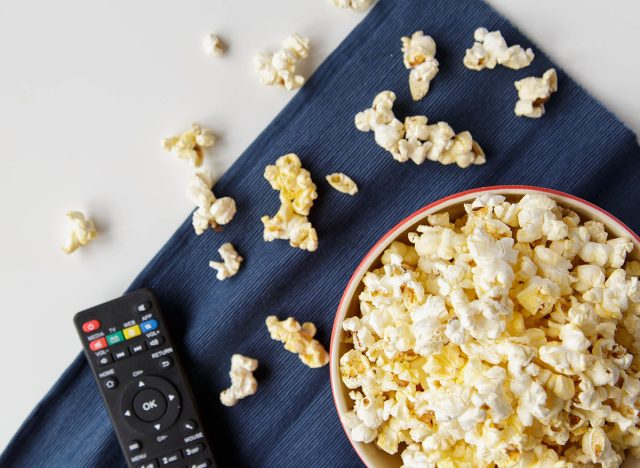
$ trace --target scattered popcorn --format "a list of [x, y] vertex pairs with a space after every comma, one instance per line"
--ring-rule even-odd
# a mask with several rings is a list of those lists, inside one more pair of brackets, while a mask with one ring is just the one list
[[224, 243], [218, 250], [218, 252], [222, 258], [223, 262], [218, 262], [210, 261], [209, 266], [217, 271], [216, 278], [221, 281], [235, 275], [239, 271], [240, 265], [244, 259], [237, 252], [231, 243]]
[[455, 164], [462, 168], [486, 163], [486, 159], [484, 151], [472, 138], [471, 132], [465, 131], [458, 134], [444, 121], [429, 125], [427, 117], [423, 116], [406, 117], [404, 124], [395, 117], [392, 109], [396, 96], [392, 91], [384, 91], [375, 97], [372, 107], [357, 114], [355, 118], [355, 124], [358, 130], [365, 132], [374, 132], [375, 140], [378, 145], [390, 152], [395, 160], [403, 163], [410, 160], [419, 165], [426, 160], [437, 161], [444, 165]]
[[198, 167], [202, 165], [204, 157], [204, 150], [214, 146], [216, 142], [216, 137], [211, 130], [203, 128], [194, 123], [191, 129], [178, 136], [164, 139], [162, 143], [165, 150], [172, 152], [178, 156], [178, 158], [189, 160], [194, 167]]
[[402, 37], [402, 51], [404, 55], [403, 59], [405, 67], [410, 70], [409, 82], [412, 98], [416, 101], [420, 100], [428, 93], [431, 81], [439, 71], [439, 62], [435, 59], [436, 49], [436, 44], [431, 36], [425, 36], [423, 31], [417, 31], [410, 37]]
[[358, 191], [358, 186], [351, 178], [346, 175], [342, 173], [333, 173], [326, 176], [327, 182], [336, 190], [343, 193], [354, 196]]
[[70, 254], [76, 251], [80, 246], [85, 246], [95, 238], [97, 234], [97, 231], [94, 222], [90, 219], [86, 218], [82, 212], [76, 211], [69, 211], [66, 215], [69, 220], [74, 224], [70, 234], [69, 239], [66, 245], [62, 247], [63, 251], [67, 254]]
[[236, 205], [234, 200], [229, 197], [225, 197], [217, 199], [212, 192], [213, 182], [211, 175], [206, 173], [198, 172], [190, 177], [187, 190], [187, 196], [197, 207], [193, 214], [192, 223], [195, 231], [197, 235], [202, 235], [209, 227], [216, 229], [220, 225], [228, 224], [233, 218], [236, 212]]
[[258, 361], [239, 354], [233, 354], [231, 361], [231, 369], [229, 374], [232, 382], [231, 387], [221, 392], [220, 397], [220, 401], [226, 406], [235, 406], [239, 400], [256, 393], [257, 389], [257, 382], [253, 375], [253, 371], [257, 369], [258, 365]]
[[305, 83], [305, 78], [301, 75], [296, 74], [296, 66], [298, 61], [308, 57], [310, 40], [295, 33], [282, 42], [282, 48], [273, 54], [264, 52], [254, 57], [254, 65], [260, 76], [260, 80], [262, 84], [272, 86], [280, 86], [290, 91], [301, 87]]
[[275, 165], [269, 165], [265, 170], [264, 176], [274, 190], [279, 190], [281, 205], [279, 211], [274, 217], [264, 216], [260, 219], [264, 225], [264, 232], [263, 236], [265, 241], [272, 241], [276, 239], [289, 240], [291, 246], [312, 252], [317, 250], [318, 244], [317, 234], [307, 217], [314, 202], [317, 197], [316, 185], [312, 181], [309, 171], [303, 168], [299, 157], [292, 153], [282, 156], [277, 160]]
[[342, 420], [355, 442], [372, 443], [390, 454], [400, 453], [404, 466], [484, 467], [531, 466], [619, 466], [627, 451], [640, 455], [640, 286], [637, 262], [626, 259], [635, 247], [629, 238], [609, 238], [603, 224], [592, 221], [581, 223], [580, 217], [543, 194], [527, 194], [516, 202], [507, 202], [504, 196], [488, 194], [465, 205], [465, 214], [452, 220], [447, 212], [428, 215], [426, 223], [408, 235], [408, 243], [395, 241], [381, 255], [381, 266], [363, 275], [359, 314], [345, 319], [342, 325], [349, 348], [340, 358], [339, 371], [353, 404]]
[[480, 27], [474, 31], [474, 38], [475, 42], [471, 48], [467, 50], [463, 61], [465, 66], [470, 69], [478, 71], [482, 70], [486, 68], [493, 69], [499, 64], [512, 69], [519, 69], [527, 66], [534, 60], [534, 53], [530, 48], [525, 50], [519, 45], [508, 47], [506, 42], [499, 31], [495, 31], [489, 32], [486, 28]]
[[351, 9], [355, 11], [364, 11], [368, 9], [372, 5], [374, 0], [332, 0], [334, 5], [340, 8], [347, 9]]
[[292, 317], [280, 322], [276, 316], [269, 316], [266, 320], [266, 324], [272, 339], [280, 341], [284, 343], [285, 349], [298, 355], [302, 362], [309, 367], [314, 368], [322, 367], [328, 363], [329, 359], [329, 355], [322, 345], [317, 340], [313, 339], [316, 333], [316, 328], [313, 323], [307, 322], [301, 325]]
[[205, 36], [203, 40], [203, 47], [206, 54], [213, 57], [218, 57], [224, 54], [224, 48], [222, 42], [214, 33], [210, 33]]
[[545, 114], [545, 108], [544, 104], [548, 101], [552, 93], [558, 91], [556, 70], [552, 68], [546, 71], [541, 78], [535, 77], [528, 77], [515, 82], [515, 86], [518, 92], [518, 100], [515, 106], [515, 115], [522, 116], [533, 118], [538, 118]]

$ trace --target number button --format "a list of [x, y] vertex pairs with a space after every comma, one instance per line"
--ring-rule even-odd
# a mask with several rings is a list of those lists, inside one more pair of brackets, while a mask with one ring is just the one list
[[178, 461], [181, 457], [181, 455], [179, 451], [175, 452], [167, 455], [160, 458], [160, 461], [161, 465], [167, 465]]
[[103, 337], [98, 339], [94, 340], [89, 343], [89, 346], [92, 351], [97, 351], [103, 349], [107, 347], [107, 343], [106, 338]]
[[197, 444], [183, 449], [183, 453], [184, 457], [187, 457], [199, 454], [203, 451], [204, 447], [202, 444]]
[[101, 325], [99, 321], [97, 320], [91, 320], [86, 322], [82, 324], [82, 329], [84, 333], [90, 333], [94, 331], [99, 329]]
[[194, 463], [188, 465], [188, 468], [207, 468], [211, 466], [211, 462], [208, 460], [201, 460], [201, 461]]

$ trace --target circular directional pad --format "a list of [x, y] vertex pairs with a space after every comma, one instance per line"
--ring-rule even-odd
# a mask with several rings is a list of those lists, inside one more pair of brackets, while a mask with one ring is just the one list
[[175, 423], [180, 413], [181, 405], [179, 394], [173, 385], [163, 378], [152, 376], [147, 376], [138, 379], [129, 384], [123, 393], [122, 406], [122, 415], [129, 425], [134, 429], [142, 433], [151, 434], [164, 432]]

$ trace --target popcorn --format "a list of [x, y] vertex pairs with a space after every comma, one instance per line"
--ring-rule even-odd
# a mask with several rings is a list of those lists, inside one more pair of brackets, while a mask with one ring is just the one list
[[351, 9], [355, 11], [364, 11], [368, 9], [372, 5], [374, 0], [332, 0], [332, 3], [336, 6], [340, 8], [347, 9]]
[[538, 118], [544, 115], [545, 111], [545, 103], [549, 100], [552, 93], [558, 90], [556, 70], [552, 68], [546, 71], [541, 78], [535, 77], [528, 77], [515, 82], [515, 86], [518, 92], [518, 100], [515, 106], [515, 115], [522, 116], [533, 118]]
[[[487, 161], [484, 152], [467, 131], [456, 134], [450, 126], [445, 121], [430, 125], [426, 116], [414, 116], [406, 118], [404, 124], [397, 119], [393, 112], [393, 104], [396, 98], [395, 94], [390, 91], [384, 91], [375, 97], [372, 107], [357, 114], [355, 118], [355, 124], [357, 129], [364, 132], [374, 132], [375, 140], [378, 145], [390, 152], [395, 160], [403, 163], [410, 160], [419, 165], [426, 160], [437, 161], [444, 165], [456, 164], [463, 169], [473, 164], [478, 165], [483, 164]], [[409, 61], [413, 56], [409, 55]]]
[[297, 155], [292, 153], [281, 157], [277, 160], [275, 165], [269, 165], [265, 170], [264, 176], [274, 189], [279, 191], [281, 204], [280, 209], [274, 217], [263, 216], [261, 220], [264, 226], [264, 232], [263, 236], [265, 241], [272, 241], [276, 239], [290, 240], [290, 246], [313, 252], [318, 248], [318, 240], [316, 231], [307, 218], [314, 201], [317, 197], [316, 186], [313, 182], [309, 172], [303, 168], [300, 160]]
[[212, 57], [218, 57], [224, 54], [224, 48], [222, 42], [214, 33], [211, 33], [206, 35], [203, 39], [203, 48], [206, 54]]
[[258, 361], [239, 354], [233, 354], [231, 361], [231, 369], [229, 374], [232, 382], [231, 387], [225, 390], [220, 393], [220, 401], [226, 406], [234, 406], [239, 400], [256, 393], [257, 389], [257, 382], [252, 372], [258, 368]]
[[234, 200], [229, 197], [225, 197], [217, 199], [212, 192], [213, 182], [210, 174], [201, 172], [197, 172], [190, 177], [187, 190], [187, 198], [194, 203], [197, 207], [192, 217], [192, 222], [196, 235], [201, 235], [210, 227], [216, 230], [219, 225], [226, 225], [232, 220], [236, 213], [236, 205]]
[[435, 59], [436, 47], [435, 41], [429, 36], [425, 36], [423, 31], [417, 31], [410, 37], [401, 37], [402, 45], [403, 59], [405, 67], [410, 70], [409, 83], [412, 96], [415, 101], [422, 99], [428, 93], [431, 81], [439, 71], [439, 62]]
[[[380, 266], [363, 275], [359, 314], [342, 321], [349, 348], [341, 357], [339, 371], [353, 405], [342, 421], [354, 440], [374, 444], [390, 454], [400, 453], [404, 466], [579, 466], [595, 464], [618, 467], [626, 452], [640, 455], [640, 376], [637, 357], [640, 353], [640, 268], [627, 258], [635, 244], [627, 238], [610, 238], [601, 222], [582, 222], [579, 215], [541, 194], [524, 195], [518, 202], [508, 202], [501, 195], [486, 194], [467, 204], [463, 215], [452, 220], [447, 212], [434, 214], [407, 236], [409, 242], [393, 241], [381, 255]], [[390, 122], [391, 95], [379, 99], [377, 110], [360, 121], [375, 126], [376, 114], [385, 122]], [[418, 139], [431, 132], [425, 119], [416, 119], [405, 127], [405, 139]]]
[[224, 243], [218, 250], [218, 252], [222, 258], [223, 262], [218, 262], [210, 261], [209, 266], [217, 271], [216, 278], [221, 281], [235, 275], [239, 271], [240, 265], [244, 259], [237, 252], [231, 243]]
[[266, 320], [266, 324], [272, 339], [283, 342], [286, 350], [298, 354], [303, 363], [309, 367], [314, 368], [322, 367], [328, 363], [329, 357], [327, 352], [324, 348], [317, 340], [313, 339], [316, 333], [316, 328], [313, 323], [307, 322], [301, 325], [292, 316], [280, 322], [276, 316], [269, 316]]
[[66, 245], [62, 247], [63, 251], [67, 254], [75, 252], [79, 247], [88, 245], [97, 235], [97, 231], [94, 222], [90, 219], [86, 218], [82, 212], [76, 211], [70, 211], [65, 216], [73, 223], [73, 227], [69, 236], [69, 239]]
[[463, 61], [465, 66], [470, 69], [478, 71], [482, 70], [486, 68], [493, 69], [499, 64], [512, 69], [519, 69], [527, 66], [534, 60], [534, 53], [530, 48], [525, 50], [519, 45], [508, 47], [506, 42], [499, 31], [489, 32], [486, 28], [480, 27], [474, 31], [474, 38], [475, 42], [471, 48], [467, 50]]
[[191, 162], [192, 166], [199, 167], [202, 165], [204, 157], [204, 150], [214, 146], [216, 142], [216, 137], [211, 130], [201, 127], [194, 123], [191, 129], [178, 136], [173, 137], [162, 140], [162, 144], [165, 150], [172, 152], [180, 159], [185, 159]]
[[295, 33], [282, 42], [282, 48], [273, 54], [264, 52], [259, 54], [254, 57], [254, 66], [259, 74], [261, 83], [270, 86], [279, 86], [289, 91], [299, 88], [304, 84], [305, 79], [302, 75], [296, 74], [296, 66], [298, 61], [307, 58], [309, 54], [309, 50], [310, 40]]
[[355, 195], [358, 191], [358, 186], [351, 178], [346, 175], [342, 173], [333, 173], [326, 176], [327, 182], [336, 190], [343, 193], [350, 195]]

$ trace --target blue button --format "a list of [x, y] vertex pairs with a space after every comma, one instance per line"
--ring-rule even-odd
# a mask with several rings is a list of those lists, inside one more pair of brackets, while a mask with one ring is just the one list
[[143, 333], [146, 333], [154, 330], [158, 328], [158, 323], [156, 320], [152, 319], [141, 323], [140, 326]]

